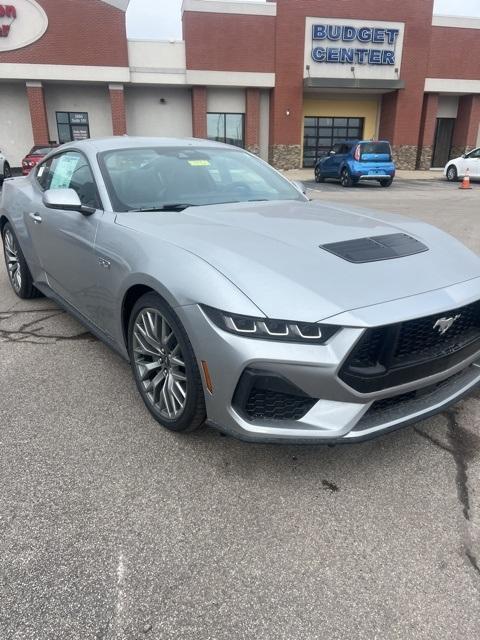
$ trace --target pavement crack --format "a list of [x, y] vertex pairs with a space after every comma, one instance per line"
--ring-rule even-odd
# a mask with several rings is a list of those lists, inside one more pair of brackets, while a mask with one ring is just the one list
[[468, 560], [473, 568], [480, 577], [480, 567], [477, 559], [469, 549], [468, 548], [465, 550], [465, 554]]
[[423, 431], [417, 427], [414, 427], [414, 431], [423, 438], [427, 440], [435, 446], [453, 455], [453, 450], [449, 447], [426, 432]]
[[459, 425], [454, 410], [450, 409], [443, 414], [448, 420], [447, 434], [452, 448], [451, 452], [457, 468], [457, 472], [455, 480], [457, 485], [457, 493], [459, 501], [463, 508], [463, 515], [466, 520], [470, 520], [470, 495], [468, 491], [468, 465], [465, 447], [462, 437], [462, 430]]

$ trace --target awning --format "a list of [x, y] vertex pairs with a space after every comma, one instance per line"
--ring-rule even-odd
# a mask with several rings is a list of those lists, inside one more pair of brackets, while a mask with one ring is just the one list
[[304, 78], [304, 88], [331, 88], [340, 89], [345, 88], [350, 89], [354, 89], [393, 90], [401, 89], [405, 88], [405, 81], [398, 79], [366, 79], [344, 78], [319, 78]]

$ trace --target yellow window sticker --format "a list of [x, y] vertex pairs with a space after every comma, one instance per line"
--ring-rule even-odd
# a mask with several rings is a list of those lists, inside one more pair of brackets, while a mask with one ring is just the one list
[[210, 162], [207, 160], [188, 160], [188, 163], [192, 166], [210, 166]]

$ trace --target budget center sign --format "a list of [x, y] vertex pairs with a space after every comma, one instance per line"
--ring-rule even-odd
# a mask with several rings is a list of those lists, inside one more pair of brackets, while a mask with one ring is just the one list
[[306, 21], [305, 44], [305, 77], [376, 79], [399, 79], [402, 59], [404, 32], [404, 23], [363, 20], [325, 19], [308, 17]]

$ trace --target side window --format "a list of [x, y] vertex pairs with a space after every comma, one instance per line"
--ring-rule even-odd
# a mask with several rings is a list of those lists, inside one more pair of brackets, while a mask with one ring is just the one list
[[71, 151], [54, 157], [48, 172], [49, 176], [46, 181], [48, 185], [45, 188], [57, 189], [68, 188], [74, 189], [77, 193], [82, 204], [91, 207], [100, 208], [100, 203], [94, 178], [89, 165], [86, 159], [82, 154], [75, 151]]
[[49, 187], [51, 176], [50, 170], [53, 160], [52, 158], [48, 160], [39, 164], [36, 171], [36, 179], [38, 183], [42, 190], [47, 190]]
[[476, 159], [480, 158], [480, 148], [471, 152], [467, 157], [469, 158]]

